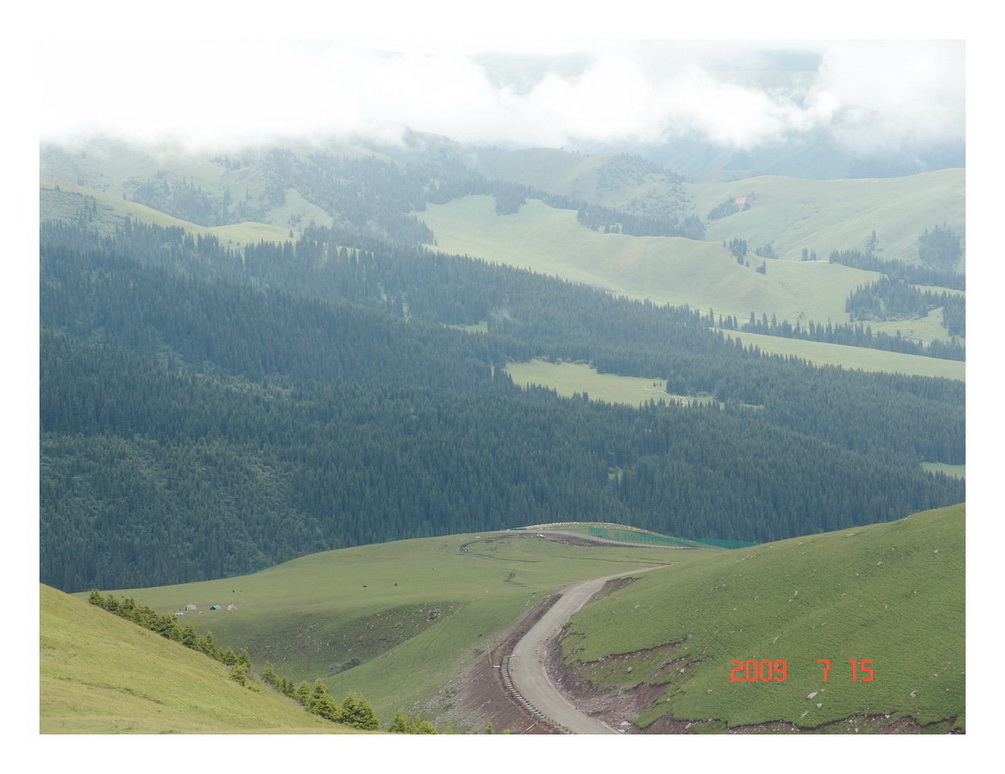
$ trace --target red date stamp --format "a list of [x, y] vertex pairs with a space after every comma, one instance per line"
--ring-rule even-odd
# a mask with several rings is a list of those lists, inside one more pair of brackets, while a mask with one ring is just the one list
[[[736, 660], [730, 662], [733, 666], [730, 670], [730, 682], [785, 682], [789, 675], [789, 666], [787, 660], [758, 659]], [[873, 659], [849, 659], [850, 680], [856, 682], [871, 682], [877, 677]], [[817, 659], [822, 669], [822, 679], [829, 682], [832, 665], [832, 659]]]
[[782, 682], [788, 679], [788, 665], [786, 660], [754, 659], [747, 660], [732, 660], [732, 664], [737, 665], [731, 671], [730, 680], [734, 682], [769, 682], [773, 681]]

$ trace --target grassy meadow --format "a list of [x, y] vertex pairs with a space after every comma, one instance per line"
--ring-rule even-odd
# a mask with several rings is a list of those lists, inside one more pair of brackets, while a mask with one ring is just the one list
[[[822, 261], [834, 250], [860, 249], [874, 229], [877, 233], [883, 258], [910, 261], [916, 259], [918, 235], [944, 222], [961, 233], [964, 227], [965, 177], [964, 169], [947, 169], [901, 177], [827, 180], [778, 176], [756, 176], [728, 182], [684, 183], [682, 187], [692, 204], [694, 214], [703, 219], [722, 202], [754, 193], [751, 209], [708, 223], [706, 240], [719, 243], [737, 237], [746, 240], [751, 250], [770, 243], [780, 258], [799, 261], [802, 249], [815, 250]], [[675, 198], [658, 174], [615, 174], [617, 185], [610, 185], [608, 165], [615, 160], [608, 156], [586, 156], [549, 149], [530, 149], [513, 152], [482, 151], [478, 157], [478, 169], [489, 178], [519, 183], [550, 192], [599, 201], [605, 207], [631, 210], [634, 200]]]
[[[664, 565], [588, 606], [574, 617], [562, 645], [567, 661], [603, 690], [624, 689], [647, 682], [665, 691], [635, 722], [647, 727], [669, 711], [678, 720], [701, 722], [698, 730], [716, 732], [743, 725], [784, 721], [808, 728], [853, 718], [833, 731], [872, 730], [906, 716], [941, 731], [964, 727], [964, 505], [920, 513], [901, 520], [729, 551], [567, 546], [537, 537], [536, 529], [584, 530], [589, 525], [541, 525], [520, 531], [419, 539], [327, 552], [304, 557], [256, 574], [208, 582], [116, 592], [167, 613], [191, 602], [199, 607], [182, 618], [226, 646], [249, 649], [258, 667], [271, 660], [279, 672], [296, 680], [324, 679], [336, 697], [354, 689], [371, 701], [385, 724], [398, 708], [434, 719], [451, 705], [452, 679], [488, 652], [503, 631], [552, 592], [578, 580], [649, 566]], [[786, 681], [730, 681], [733, 660], [787, 661]], [[851, 659], [860, 678], [873, 669], [873, 680], [851, 680]], [[43, 626], [43, 653], [55, 641]], [[825, 681], [821, 659], [831, 659], [829, 679]], [[122, 686], [156, 695], [123, 678]], [[863, 721], [864, 716], [888, 716], [879, 721]], [[133, 636], [154, 640], [137, 629]]]
[[180, 219], [138, 203], [125, 200], [118, 196], [52, 178], [41, 178], [41, 189], [43, 217], [52, 219], [71, 218], [87, 197], [92, 197], [100, 213], [99, 220], [103, 227], [110, 229], [112, 223], [120, 223], [128, 217], [139, 222], [165, 227], [179, 227], [196, 236], [216, 235], [223, 244], [238, 247], [263, 241], [282, 242], [289, 240], [289, 228], [277, 225], [254, 222], [247, 222], [215, 227], [205, 227]]
[[900, 373], [905, 375], [946, 378], [961, 381], [965, 380], [965, 362], [844, 345], [785, 338], [745, 332], [727, 331], [728, 336], [739, 339], [744, 345], [757, 347], [765, 353], [794, 356], [819, 365], [838, 365], [846, 368], [872, 372]]
[[553, 389], [561, 396], [570, 397], [577, 393], [587, 393], [592, 400], [636, 406], [641, 405], [651, 400], [671, 400], [665, 391], [665, 380], [620, 376], [615, 374], [599, 373], [591, 366], [581, 363], [553, 363], [539, 359], [523, 363], [512, 362], [506, 365], [506, 371], [516, 384], [523, 386], [538, 385]]
[[[337, 697], [353, 689], [371, 701], [384, 723], [398, 710], [424, 710], [431, 718], [450, 703], [449, 694], [439, 694], [462, 669], [484, 655], [501, 633], [555, 590], [577, 581], [677, 560], [681, 554], [716, 553], [653, 548], [575, 547], [542, 540], [532, 533], [516, 532], [415, 539], [308, 555], [253, 575], [184, 585], [115, 592], [167, 614], [191, 602], [199, 607], [181, 619], [203, 633], [210, 630], [223, 646], [249, 649], [257, 669], [270, 660], [280, 674], [298, 680], [323, 678]], [[212, 604], [220, 604], [224, 610], [209, 611]], [[236, 611], [225, 610], [233, 602]]]
[[596, 232], [579, 224], [574, 211], [553, 208], [536, 199], [528, 200], [517, 214], [496, 216], [493, 196], [468, 196], [443, 205], [430, 205], [419, 216], [436, 234], [438, 251], [464, 254], [609, 290], [633, 298], [706, 309], [747, 319], [751, 311], [777, 314], [780, 319], [796, 320], [801, 314], [810, 319], [845, 321], [844, 300], [853, 289], [876, 278], [877, 274], [823, 262], [786, 262], [776, 277], [771, 269], [784, 262], [772, 262], [767, 274], [760, 274], [751, 267], [740, 266], [722, 243], [670, 237], [640, 237]]
[[44, 734], [182, 734], [353, 733], [351, 729], [333, 724], [305, 711], [299, 704], [263, 686], [255, 693], [231, 680], [225, 665], [69, 595], [46, 586], [40, 586], [40, 731]]
[[[712, 401], [711, 397], [670, 395], [665, 392], [665, 380], [660, 378], [642, 378], [597, 372], [590, 364], [569, 362], [555, 363], [540, 359], [508, 363], [505, 370], [518, 386], [536, 385], [555, 390], [560, 396], [569, 397], [585, 393], [593, 400], [639, 407], [651, 400], [679, 401], [684, 403]], [[765, 352], [796, 356], [820, 365], [840, 365], [865, 371], [881, 371], [964, 380], [964, 362], [899, 354], [869, 349], [744, 333], [740, 334], [730, 331], [729, 335], [739, 338], [747, 345], [755, 345]]]
[[[922, 725], [948, 721], [937, 728], [942, 731], [965, 726], [964, 565], [965, 507], [961, 505], [920, 513], [901, 520], [714, 554], [683, 553], [680, 563], [639, 576], [634, 583], [586, 607], [572, 619], [563, 647], [567, 663], [580, 665], [583, 674], [603, 688], [628, 687], [645, 682], [665, 687], [663, 693], [636, 721], [646, 727], [668, 712], [677, 720], [708, 722], [708, 731], [781, 720], [808, 728], [861, 715], [889, 715], [884, 724], [908, 716]], [[731, 681], [733, 660], [786, 660], [787, 680]], [[852, 659], [859, 677], [865, 659], [875, 679], [851, 680]], [[827, 681], [820, 659], [832, 660]], [[613, 661], [601, 661], [612, 654], [635, 654]], [[850, 733], [857, 729], [854, 721], [840, 730]]]
[[884, 260], [916, 261], [918, 237], [926, 230], [945, 223], [962, 233], [964, 224], [965, 196], [965, 175], [963, 169], [946, 169], [904, 177], [840, 180], [814, 180], [767, 176], [750, 178], [728, 183], [708, 183], [684, 186], [692, 196], [697, 214], [704, 216], [724, 200], [754, 193], [755, 198], [750, 209], [709, 223], [706, 234], [708, 240], [727, 241], [735, 237], [746, 239], [751, 250], [771, 242], [778, 257], [799, 261], [803, 247], [817, 251], [819, 259], [826, 260], [832, 250], [861, 249], [872, 231], [876, 231]]
[[[529, 199], [516, 214], [497, 216], [493, 196], [469, 196], [441, 205], [430, 205], [419, 217], [436, 233], [438, 251], [468, 255], [616, 292], [630, 298], [692, 307], [746, 320], [750, 313], [776, 315], [779, 320], [845, 323], [851, 321], [844, 304], [852, 291], [879, 278], [879, 274], [827, 262], [825, 253], [819, 261], [767, 260], [765, 275], [754, 270], [763, 260], [748, 254], [749, 267], [740, 266], [720, 241], [697, 241], [671, 237], [640, 237], [596, 232], [579, 225], [574, 211], [552, 208], [539, 200]], [[875, 330], [902, 330], [905, 335], [925, 341], [948, 338], [945, 330], [935, 318], [918, 322], [877, 324]]]

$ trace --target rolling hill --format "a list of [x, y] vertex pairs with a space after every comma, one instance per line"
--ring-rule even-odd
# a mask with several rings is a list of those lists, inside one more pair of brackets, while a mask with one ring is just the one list
[[[309, 224], [354, 228], [363, 233], [434, 243], [439, 251], [473, 256], [549, 274], [638, 298], [708, 309], [745, 321], [750, 314], [774, 316], [789, 323], [848, 323], [845, 302], [851, 292], [880, 278], [879, 273], [826, 262], [832, 250], [857, 250], [875, 232], [881, 259], [917, 263], [918, 238], [939, 224], [963, 233], [964, 181], [962, 168], [899, 177], [846, 180], [816, 180], [775, 176], [750, 177], [727, 183], [690, 183], [650, 162], [622, 154], [587, 156], [553, 150], [489, 151], [466, 148], [439, 138], [416, 137], [401, 147], [365, 147], [334, 143], [196, 153], [174, 146], [142, 147], [107, 140], [80, 147], [48, 146], [42, 150], [43, 217], [72, 217], [88, 206], [92, 223], [99, 212], [107, 227], [129, 214], [142, 222], [176, 223], [196, 234], [211, 233], [233, 246], [301, 238]], [[702, 239], [631, 236], [627, 233], [602, 233], [577, 223], [577, 212], [596, 205], [609, 209], [608, 219], [640, 215], [654, 223], [685, 216], [702, 222]], [[919, 322], [909, 319], [876, 320], [872, 329], [922, 343], [950, 340], [936, 308]], [[511, 185], [526, 202], [514, 214], [496, 215], [498, 197], [512, 196]], [[750, 207], [716, 220], [710, 214], [717, 205], [742, 198]], [[723, 243], [743, 239], [751, 250], [746, 265], [738, 264]], [[752, 253], [767, 247], [781, 260], [763, 260]], [[813, 357], [811, 341], [798, 349]], [[819, 259], [800, 262], [804, 250]], [[544, 195], [561, 198], [545, 205]]]
[[[600, 718], [621, 718], [634, 706], [634, 733], [721, 733], [731, 729], [764, 733], [943, 733], [964, 731], [964, 506], [915, 514], [898, 521], [733, 550], [706, 548], [696, 550], [590, 543], [590, 524], [537, 525], [523, 530], [411, 540], [314, 554], [252, 575], [200, 583], [116, 592], [167, 613], [195, 603], [183, 620], [228, 647], [249, 649], [259, 670], [267, 660], [296, 680], [323, 679], [334, 694], [352, 690], [371, 698], [381, 717], [401, 708], [475, 731], [492, 721], [500, 731], [505, 714], [493, 709], [475, 675], [515, 624], [565, 584], [622, 571], [629, 580], [613, 582], [572, 619], [551, 664], [553, 680]], [[53, 614], [111, 618], [50, 590], [43, 596], [44, 648], [51, 638]], [[120, 693], [154, 693], [130, 673], [121, 677]], [[79, 658], [107, 663], [96, 650], [86, 649]], [[602, 534], [625, 533], [625, 527], [605, 525]], [[654, 566], [660, 569], [633, 575], [632, 570]], [[156, 638], [132, 633], [139, 643]]]
[[[723, 219], [710, 228], [708, 242], [672, 237], [646, 237], [596, 232], [579, 224], [575, 211], [552, 207], [532, 198], [514, 215], [497, 215], [493, 197], [473, 196], [430, 207], [420, 216], [436, 235], [438, 251], [467, 255], [589, 284], [633, 298], [713, 310], [745, 320], [750, 315], [773, 314], [788, 321], [850, 322], [845, 300], [856, 288], [876, 280], [879, 274], [824, 261], [798, 261], [801, 248], [814, 249], [825, 258], [831, 251], [858, 248], [869, 235], [869, 224], [880, 222], [897, 229], [898, 244], [888, 250], [891, 258], [910, 254], [924, 228], [942, 222], [929, 216], [944, 211], [942, 200], [929, 192], [951, 189], [947, 179], [960, 180], [947, 172], [945, 185], [922, 180], [897, 185], [932, 197], [932, 213], [924, 208], [906, 208], [911, 220], [894, 224], [890, 215], [871, 217], [868, 210], [880, 206], [852, 193], [850, 186], [863, 181], [813, 182], [787, 181], [791, 190], [775, 194], [781, 201], [776, 208], [770, 203]], [[751, 248], [774, 241], [776, 252], [795, 255], [796, 260], [767, 260], [765, 274], [738, 263], [723, 243], [736, 237], [748, 240]], [[829, 215], [799, 218], [792, 224], [794, 203], [806, 197], [800, 190], [810, 185], [838, 189], [805, 205], [805, 209], [824, 210], [829, 200], [854, 202], [867, 209], [849, 212], [850, 204]], [[898, 195], [887, 181], [868, 181], [888, 190], [875, 196], [891, 209], [897, 208], [884, 197]], [[949, 337], [943, 328], [915, 332], [926, 339]], [[757, 186], [756, 181], [742, 181], [734, 193], [746, 186]], [[957, 194], [959, 215], [962, 219], [962, 197]], [[761, 264], [761, 259], [751, 255], [749, 260]]]
[[891, 729], [942, 732], [962, 730], [965, 725], [964, 506], [919, 513], [897, 521], [702, 556], [640, 577], [589, 606], [573, 618], [561, 645], [570, 680], [586, 693], [637, 693], [647, 697], [635, 722], [651, 732], [725, 730], [739, 727], [781, 731], [815, 728], [825, 732], [853, 733]]
[[[383, 720], [397, 710], [422, 711], [434, 718], [449, 706], [449, 696], [439, 696], [461, 671], [479, 660], [519, 618], [557, 589], [572, 582], [667, 561], [675, 551], [666, 548], [577, 546], [539, 538], [535, 532], [491, 532], [399, 541], [313, 554], [254, 574], [199, 583], [118, 592], [166, 614], [193, 602], [199, 610], [182, 618], [202, 633], [211, 630], [218, 641], [249, 650], [259, 668], [269, 660], [281, 674], [300, 680], [324, 679], [336, 696], [354, 689], [370, 700]], [[233, 601], [237, 610], [209, 611], [211, 604], [226, 606]]]
[[[690, 182], [638, 157], [620, 155], [588, 156], [551, 149], [534, 149], [508, 152], [480, 152], [476, 168], [491, 179], [501, 180], [627, 212], [639, 211], [664, 216], [683, 209], [707, 220], [706, 241], [721, 242], [737, 237], [747, 240], [752, 249], [772, 242], [779, 259], [800, 260], [802, 248], [815, 250], [824, 261], [832, 250], [858, 249], [874, 229], [887, 259], [914, 260], [917, 256], [917, 238], [925, 229], [944, 222], [961, 232], [964, 226], [965, 178], [962, 167], [895, 177], [819, 180], [792, 176], [754, 175], [724, 182]], [[715, 220], [707, 217], [721, 202], [748, 196], [749, 208]]]
[[253, 692], [230, 679], [227, 668], [203, 655], [43, 584], [40, 588], [40, 729], [42, 734], [293, 734], [348, 733], [352, 731], [307, 713], [300, 705], [266, 688]]

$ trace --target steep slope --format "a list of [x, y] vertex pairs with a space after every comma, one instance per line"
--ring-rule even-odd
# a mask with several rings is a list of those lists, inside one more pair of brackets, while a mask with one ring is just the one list
[[54, 734], [167, 733], [348, 733], [352, 731], [310, 714], [294, 702], [264, 687], [255, 693], [229, 679], [227, 667], [199, 653], [43, 584], [40, 588], [40, 684], [41, 732]]
[[929, 726], [935, 731], [961, 730], [965, 727], [964, 574], [964, 505], [914, 514], [906, 519], [707, 556], [639, 576], [634, 583], [591, 604], [572, 619], [562, 646], [568, 687], [615, 707], [643, 695], [635, 725], [650, 732], [714, 731], [757, 725], [768, 730], [818, 729], [822, 731], [915, 730]]

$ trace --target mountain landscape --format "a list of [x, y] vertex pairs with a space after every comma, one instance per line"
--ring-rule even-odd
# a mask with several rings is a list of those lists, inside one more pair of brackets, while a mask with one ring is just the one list
[[[395, 138], [336, 135], [214, 145], [102, 135], [43, 141], [39, 160], [41, 729], [56, 734], [412, 732], [682, 734], [964, 733], [965, 727], [964, 585], [965, 485], [965, 179], [961, 149], [935, 143], [925, 153], [858, 156], [819, 137], [729, 154], [713, 142], [599, 143], [590, 150], [479, 144], [412, 129]], [[576, 714], [558, 718], [527, 674], [540, 668]]]

